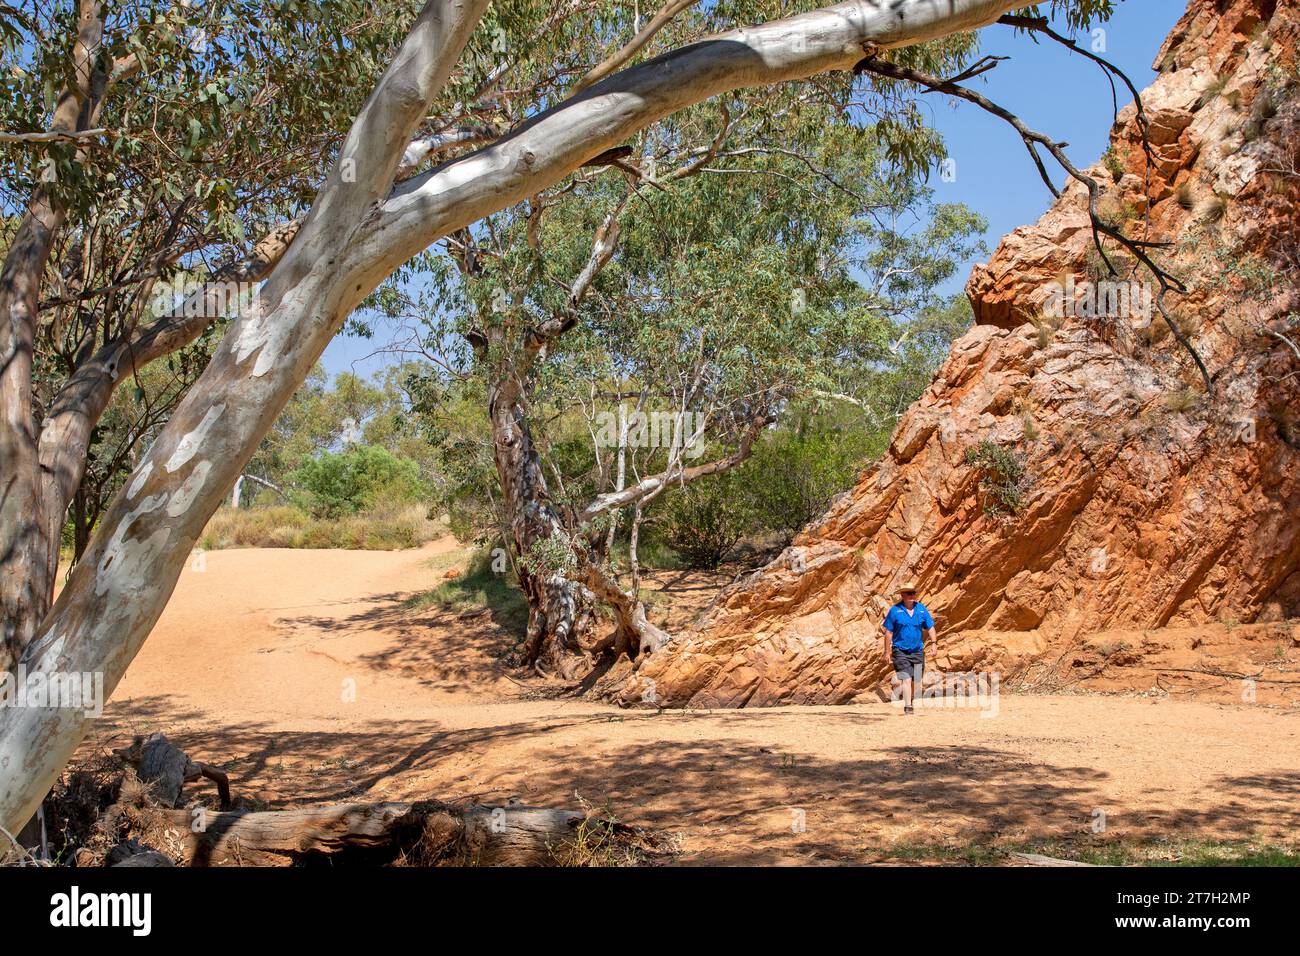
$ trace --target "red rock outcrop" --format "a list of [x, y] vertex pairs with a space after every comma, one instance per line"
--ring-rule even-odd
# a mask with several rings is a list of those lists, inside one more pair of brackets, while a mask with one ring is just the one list
[[[877, 629], [900, 581], [916, 578], [942, 633], [934, 662], [941, 669], [994, 669], [1010, 680], [1055, 687], [1134, 663], [1164, 661], [1170, 673], [1226, 672], [1295, 658], [1288, 619], [1300, 616], [1300, 330], [1297, 320], [1300, 91], [1296, 84], [1297, 10], [1268, 0], [1194, 0], [1160, 52], [1158, 79], [1142, 96], [1155, 156], [1146, 162], [1134, 106], [1120, 114], [1107, 158], [1088, 171], [1106, 189], [1100, 211], [1131, 235], [1171, 243], [1157, 255], [1190, 289], [1167, 299], [1176, 326], [1190, 339], [1214, 375], [1214, 396], [1204, 394], [1196, 368], [1157, 313], [1143, 321], [1141, 294], [1097, 310], [1083, 293], [1100, 272], [1081, 184], [1073, 183], [1037, 224], [1012, 232], [967, 284], [977, 319], [920, 399], [899, 422], [887, 454], [773, 562], [722, 592], [694, 629], [645, 661], [621, 688], [622, 699], [680, 706], [731, 706], [847, 702], [887, 676]], [[1001, 449], [1003, 468], [971, 464], [970, 449]], [[1019, 462], [1024, 480], [999, 502], [990, 486], [1013, 475]], [[1068, 287], [1077, 301], [1062, 319], [1050, 315]], [[1148, 284], [1152, 277], [1130, 267], [1121, 280]]]

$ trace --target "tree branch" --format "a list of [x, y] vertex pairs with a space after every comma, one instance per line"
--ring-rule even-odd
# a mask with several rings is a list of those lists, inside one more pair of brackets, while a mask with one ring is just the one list
[[481, 128], [466, 126], [413, 140], [407, 147], [399, 163], [395, 178], [399, 181], [412, 175], [424, 161], [431, 157], [459, 146], [469, 146], [480, 145], [495, 138], [497, 134], [485, 127]]
[[[1149, 158], [1153, 152], [1148, 135], [1149, 127], [1140, 92], [1125, 72], [1108, 60], [1080, 46], [1072, 40], [1054, 31], [1046, 17], [1018, 16], [1009, 14], [999, 18], [998, 23], [1041, 34], [1072, 51], [1098, 64], [1103, 70], [1111, 84], [1114, 116], [1118, 117], [1118, 101], [1114, 85], [1114, 78], [1120, 79], [1130, 91], [1135, 103], [1138, 124], [1141, 130], [1144, 149]], [[966, 77], [956, 77], [955, 81], [960, 82]]]
[[830, 392], [819, 389], [809, 389], [809, 395], [826, 400], [843, 402], [854, 405], [866, 412], [873, 424], [879, 424], [880, 420], [874, 408], [868, 403], [848, 394], [835, 392]]
[[59, 131], [55, 130], [18, 133], [7, 131], [0, 131], [0, 142], [6, 142], [26, 144], [42, 144], [54, 142], [78, 142], [107, 135], [109, 131], [105, 127], [85, 130]]
[[217, 270], [203, 286], [174, 307], [171, 313], [160, 317], [140, 331], [128, 329], [120, 337], [103, 345], [90, 360], [80, 365], [58, 390], [44, 419], [38, 447], [42, 472], [51, 478], [61, 500], [60, 514], [73, 497], [84, 473], [85, 459], [91, 436], [118, 385], [151, 362], [191, 344], [219, 316], [229, 283], [250, 283], [262, 280], [283, 257], [298, 231], [302, 220], [294, 219], [279, 226], [258, 243], [250, 256]]
[[800, 15], [716, 35], [619, 72], [540, 114], [491, 145], [448, 162], [400, 184], [380, 206], [372, 230], [357, 246], [356, 254], [365, 260], [401, 264], [441, 237], [542, 191], [597, 155], [665, 116], [716, 95], [745, 87], [777, 84], [830, 70], [849, 69], [862, 58], [862, 51], [891, 49], [986, 25], [1018, 4], [1013, 0], [899, 0], [888, 5], [859, 0]]
[[670, 0], [667, 4], [645, 25], [629, 43], [584, 75], [573, 88], [571, 93], [576, 94], [608, 76], [626, 64], [659, 32], [679, 13], [694, 4], [697, 0]]
[[1088, 193], [1088, 212], [1093, 232], [1093, 243], [1113, 276], [1120, 274], [1107, 254], [1100, 237], [1104, 235], [1113, 239], [1135, 256], [1154, 276], [1159, 286], [1156, 304], [1171, 333], [1194, 361], [1202, 377], [1207, 394], [1214, 395], [1213, 381], [1200, 355], [1168, 313], [1164, 298], [1169, 291], [1186, 292], [1185, 284], [1154, 262], [1146, 250], [1169, 244], [1127, 238], [1122, 231], [1106, 222], [1097, 211], [1102, 189], [1095, 179], [1076, 168], [1064, 151], [1065, 146], [1028, 127], [1019, 117], [980, 94], [956, 83], [870, 56], [860, 62], [856, 68], [894, 79], [911, 81], [934, 91], [948, 94], [971, 102], [1008, 123], [1018, 132], [1037, 165], [1041, 176], [1051, 192], [1059, 199], [1060, 194], [1048, 176], [1035, 146], [1040, 144], [1072, 178], [1084, 185]]
[[540, 325], [529, 330], [526, 345], [527, 364], [551, 341], [570, 329], [577, 321], [577, 310], [597, 275], [610, 261], [616, 249], [620, 233], [619, 218], [631, 194], [630, 190], [607, 215], [595, 232], [591, 252], [581, 271], [569, 289], [569, 294], [561, 311]]
[[[729, 470], [749, 458], [752, 453], [754, 443], [763, 429], [774, 420], [766, 415], [757, 415], [742, 436], [737, 448], [729, 455], [702, 465], [687, 467], [682, 467], [680, 461], [657, 475], [647, 477], [624, 489], [598, 496], [579, 514], [579, 524], [586, 524], [605, 512], [630, 506], [657, 493], [669, 483], [676, 482], [684, 485], [703, 477]], [[688, 444], [683, 435], [683, 446]]]
[[312, 218], [327, 210], [332, 217], [360, 219], [371, 205], [389, 193], [419, 125], [424, 119], [429, 104], [450, 76], [466, 43], [488, 6], [487, 0], [427, 0], [391, 65], [382, 76], [349, 131], [340, 150], [339, 159], [317, 196], [306, 226], [312, 225]]

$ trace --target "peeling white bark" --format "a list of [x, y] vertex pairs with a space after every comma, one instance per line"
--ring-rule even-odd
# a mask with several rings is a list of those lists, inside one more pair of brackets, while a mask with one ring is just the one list
[[168, 473], [174, 472], [185, 465], [198, 451], [210, 431], [227, 407], [223, 403], [208, 408], [197, 426], [182, 437], [164, 467]]
[[188, 509], [202, 489], [212, 464], [210, 461], [200, 461], [182, 484], [173, 494], [167, 508], [167, 514], [171, 517], [178, 517], [184, 514]]
[[[109, 695], [162, 611], [198, 535], [280, 411], [353, 307], [384, 276], [341, 261], [356, 231], [390, 189], [402, 155], [434, 94], [445, 83], [488, 0], [429, 1], [345, 140], [343, 156], [351, 160], [347, 176], [337, 167], [322, 187], [313, 210], [259, 292], [248, 315], [235, 321], [227, 335], [232, 346], [220, 349], [127, 483], [135, 495], [119, 495], [103, 518], [101, 528], [23, 656], [28, 672], [99, 672]], [[85, 732], [86, 714], [72, 709], [9, 707], [0, 709], [0, 825], [15, 832], [30, 816]], [[192, 493], [173, 515], [164, 506], [189, 481]], [[240, 358], [236, 343], [256, 340], [257, 358], [250, 369], [251, 352]]]
[[496, 143], [403, 182], [383, 204], [373, 230], [358, 246], [359, 255], [381, 261], [391, 254], [399, 264], [419, 253], [437, 238], [539, 192], [580, 165], [666, 115], [719, 94], [746, 87], [778, 84], [831, 70], [849, 69], [864, 57], [866, 49], [885, 50], [987, 25], [1018, 4], [1001, 0], [858, 0], [778, 21], [716, 35], [622, 71], [544, 113]]
[[137, 496], [152, 473], [153, 465], [152, 461], [146, 461], [142, 467], [136, 472], [127, 492], [127, 498], [132, 499]]

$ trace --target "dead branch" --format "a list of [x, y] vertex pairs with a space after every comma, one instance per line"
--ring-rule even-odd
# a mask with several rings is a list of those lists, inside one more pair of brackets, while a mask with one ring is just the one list
[[130, 746], [113, 751], [125, 764], [133, 768], [140, 782], [152, 788], [158, 800], [171, 808], [181, 804], [181, 794], [184, 784], [203, 778], [211, 780], [217, 784], [222, 809], [232, 806], [228, 777], [224, 772], [201, 762], [192, 761], [186, 753], [175, 746], [160, 732], [146, 736], [137, 735]]
[[102, 127], [93, 129], [62, 131], [56, 130], [19, 133], [8, 131], [0, 131], [0, 142], [5, 142], [25, 144], [43, 144], [57, 142], [79, 142], [110, 134], [108, 130]]
[[589, 818], [584, 811], [518, 806], [458, 806], [432, 801], [413, 803], [353, 803], [277, 811], [237, 811], [208, 813], [202, 817], [196, 833], [191, 810], [161, 810], [149, 826], [181, 834], [180, 864], [193, 866], [285, 866], [313, 858], [343, 859], [349, 855], [375, 862], [403, 862], [409, 865], [471, 865], [504, 866], [552, 865]]
[[1213, 381], [1200, 355], [1168, 313], [1164, 298], [1169, 291], [1187, 293], [1185, 284], [1158, 265], [1148, 254], [1147, 249], [1165, 247], [1170, 244], [1129, 238], [1119, 229], [1106, 222], [1097, 209], [1102, 189], [1097, 181], [1077, 168], [1063, 151], [1068, 143], [1058, 142], [1027, 126], [1018, 116], [984, 96], [954, 82], [937, 77], [872, 56], [866, 56], [855, 68], [855, 72], [870, 72], [889, 79], [910, 81], [931, 90], [964, 99], [1005, 121], [1017, 131], [1034, 161], [1041, 177], [1055, 198], [1060, 198], [1061, 193], [1050, 179], [1037, 147], [1045, 149], [1069, 176], [1084, 185], [1088, 192], [1088, 210], [1095, 247], [1113, 277], [1120, 274], [1105, 249], [1101, 236], [1105, 235], [1123, 246], [1151, 272], [1159, 286], [1156, 304], [1166, 324], [1177, 341], [1192, 358], [1200, 372], [1208, 395], [1214, 395]]

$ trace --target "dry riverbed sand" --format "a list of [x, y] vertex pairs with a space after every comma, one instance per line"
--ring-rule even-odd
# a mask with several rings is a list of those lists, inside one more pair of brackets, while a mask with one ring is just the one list
[[[426, 798], [608, 808], [618, 819], [674, 834], [684, 863], [859, 863], [880, 860], [915, 846], [1007, 845], [1047, 839], [1088, 839], [1104, 813], [1104, 839], [1215, 838], [1290, 841], [1300, 820], [1300, 714], [1287, 709], [1135, 696], [1037, 696], [1002, 693], [995, 717], [973, 709], [925, 710], [908, 719], [887, 704], [693, 712], [626, 710], [581, 700], [547, 698], [543, 683], [501, 663], [513, 640], [488, 615], [403, 607], [406, 597], [432, 587], [467, 556], [451, 538], [414, 551], [380, 552], [251, 549], [207, 552], [201, 571], [187, 569], [163, 617], [80, 752], [80, 758], [159, 729], [197, 758], [228, 769], [235, 793], [270, 808], [325, 802]], [[697, 606], [709, 590], [679, 579], [660, 598]]]

